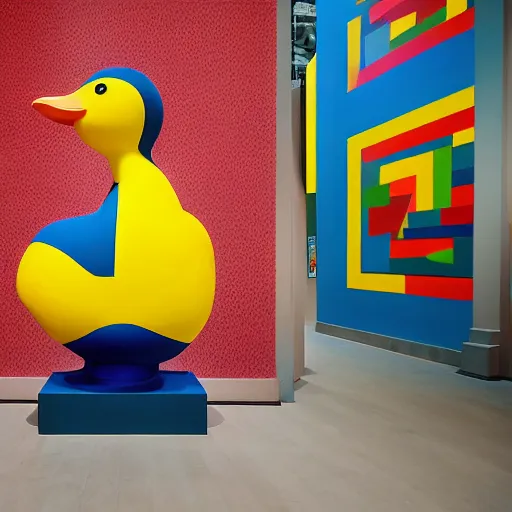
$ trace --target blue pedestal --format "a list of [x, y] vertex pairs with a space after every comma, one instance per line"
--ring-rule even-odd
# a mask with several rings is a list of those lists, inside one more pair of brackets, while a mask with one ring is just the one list
[[151, 435], [207, 435], [207, 393], [194, 375], [189, 372], [171, 372], [161, 371], [163, 383], [161, 389], [145, 392], [90, 392], [71, 387], [66, 381], [71, 372], [53, 373], [39, 394], [38, 420], [39, 434], [46, 435], [128, 435], [132, 434]]

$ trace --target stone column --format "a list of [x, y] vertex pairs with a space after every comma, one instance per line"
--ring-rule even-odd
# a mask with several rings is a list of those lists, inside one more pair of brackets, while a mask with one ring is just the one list
[[505, 21], [504, 36], [504, 64], [505, 74], [504, 107], [503, 150], [503, 186], [504, 216], [506, 220], [503, 224], [504, 239], [507, 243], [503, 245], [502, 302], [502, 331], [500, 351], [500, 374], [505, 377], [512, 378], [512, 327], [511, 323], [512, 265], [512, 6], [508, 0], [504, 4], [504, 17]]
[[475, 163], [474, 273], [474, 290], [473, 323], [468, 342], [463, 345], [461, 368], [463, 372], [486, 378], [494, 378], [503, 374], [503, 361], [500, 366], [500, 357], [507, 347], [509, 279], [509, 264], [507, 206], [504, 133], [506, 117], [505, 113], [506, 100], [504, 82], [505, 54], [504, 49], [505, 43], [504, 0], [475, 0], [475, 82], [476, 86]]
[[277, 93], [276, 116], [276, 361], [277, 373], [280, 385], [280, 399], [284, 402], [294, 402], [294, 368], [296, 323], [298, 303], [294, 294], [294, 268], [291, 263], [293, 259], [294, 215], [296, 208], [294, 202], [293, 188], [295, 176], [293, 152], [292, 121], [291, 47], [291, 0], [277, 0]]

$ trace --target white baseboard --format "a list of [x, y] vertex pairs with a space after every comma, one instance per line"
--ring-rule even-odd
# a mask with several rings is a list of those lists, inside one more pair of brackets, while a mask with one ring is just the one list
[[[279, 382], [277, 378], [272, 379], [199, 379], [206, 390], [210, 402], [259, 403], [279, 402]], [[0, 377], [0, 400], [25, 401], [37, 401], [38, 393], [48, 378], [42, 377]]]
[[0, 400], [7, 400], [22, 401], [29, 400], [37, 400], [38, 393], [48, 378], [40, 377], [2, 377], [0, 380]]
[[207, 391], [208, 399], [211, 402], [267, 403], [270, 402], [279, 402], [279, 381], [276, 377], [272, 379], [199, 379], [201, 383]]

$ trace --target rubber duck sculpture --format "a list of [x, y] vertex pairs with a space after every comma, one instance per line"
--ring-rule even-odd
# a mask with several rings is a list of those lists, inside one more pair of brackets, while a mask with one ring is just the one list
[[17, 289], [20, 299], [48, 335], [85, 360], [84, 369], [69, 374], [68, 382], [73, 386], [95, 390], [139, 391], [157, 389], [159, 385], [159, 364], [180, 354], [196, 337], [206, 324], [213, 306], [215, 291], [215, 264], [213, 247], [208, 233], [199, 220], [183, 209], [172, 185], [153, 162], [151, 151], [159, 135], [163, 120], [163, 104], [157, 88], [144, 74], [129, 68], [110, 68], [96, 73], [75, 92], [67, 96], [39, 98], [33, 102], [34, 109], [51, 120], [73, 127], [83, 142], [107, 158], [115, 184], [100, 208], [90, 215], [58, 221], [45, 227], [35, 236], [20, 262], [17, 277]]

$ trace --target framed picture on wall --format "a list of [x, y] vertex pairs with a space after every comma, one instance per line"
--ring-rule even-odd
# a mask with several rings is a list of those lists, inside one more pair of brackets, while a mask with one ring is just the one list
[[316, 236], [309, 236], [308, 239], [308, 278], [316, 278], [317, 269], [316, 262], [317, 258], [316, 257]]

